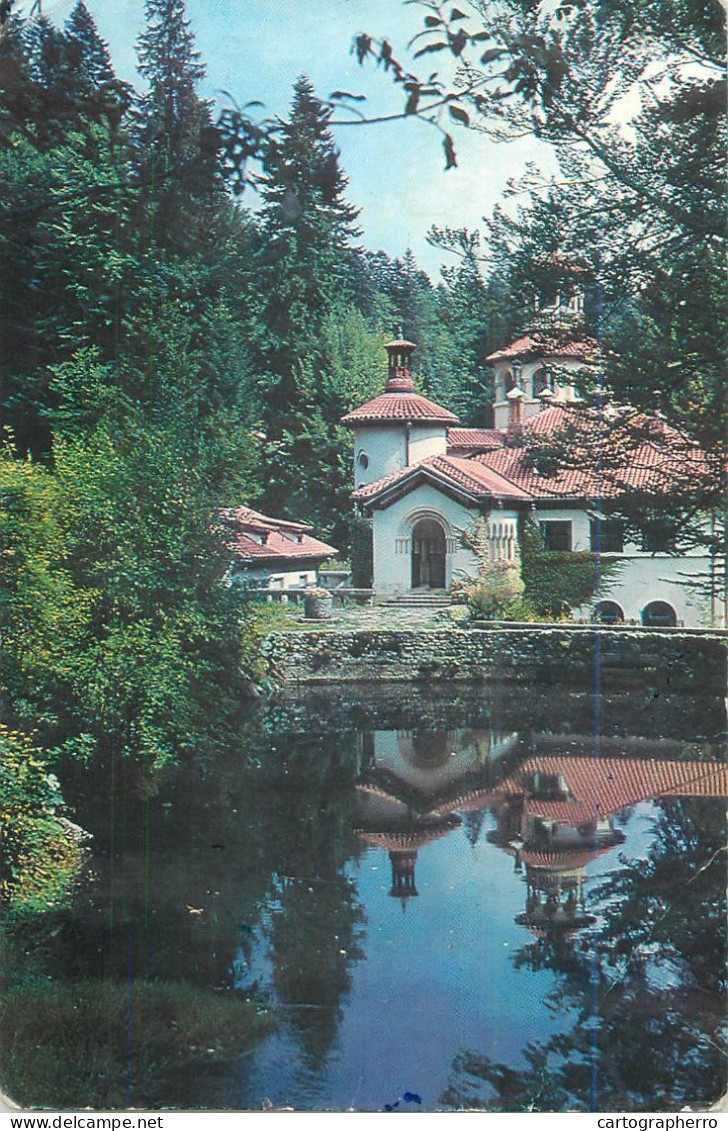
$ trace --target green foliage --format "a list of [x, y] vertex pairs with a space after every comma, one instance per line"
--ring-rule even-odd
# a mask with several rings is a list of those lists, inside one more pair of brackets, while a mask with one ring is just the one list
[[129, 1107], [152, 1108], [178, 1104], [180, 1083], [176, 1076], [181, 1061], [189, 1072], [204, 1072], [212, 1066], [236, 1059], [274, 1026], [271, 1017], [260, 1004], [179, 981], [152, 981], [136, 978], [132, 982], [80, 981], [73, 985], [20, 986], [5, 993], [0, 1010], [2, 1025], [2, 1086], [17, 1103], [34, 1107], [114, 1109]]
[[525, 598], [536, 616], [552, 619], [571, 619], [571, 610], [592, 601], [596, 592], [621, 565], [618, 559], [605, 559], [599, 555], [584, 551], [549, 551], [544, 549], [541, 534], [535, 523], [526, 520], [521, 531], [521, 567]]
[[0, 899], [11, 907], [44, 910], [67, 899], [80, 866], [82, 853], [79, 843], [58, 820], [57, 812], [63, 803], [57, 780], [50, 774], [46, 757], [25, 735], [0, 724]]
[[474, 553], [477, 559], [477, 576], [472, 580], [460, 584], [459, 589], [464, 597], [472, 619], [492, 619], [515, 620], [529, 619], [529, 608], [523, 599], [524, 585], [520, 574], [519, 561], [500, 561], [491, 559], [487, 523], [479, 517], [472, 531], [463, 531], [461, 537], [462, 544]]
[[354, 588], [371, 588], [373, 581], [373, 536], [371, 519], [358, 514], [353, 516], [350, 521], [351, 567]]

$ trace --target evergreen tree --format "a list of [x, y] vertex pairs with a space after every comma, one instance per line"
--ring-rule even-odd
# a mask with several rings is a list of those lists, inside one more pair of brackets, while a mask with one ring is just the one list
[[95, 22], [84, 1], [79, 0], [65, 24], [65, 68], [75, 79], [81, 100], [81, 109], [86, 117], [107, 118], [117, 127], [130, 102], [130, 89], [116, 77], [107, 44], [99, 34]]
[[167, 250], [190, 251], [207, 224], [206, 209], [217, 200], [219, 187], [215, 136], [211, 126], [209, 106], [198, 96], [197, 88], [205, 73], [185, 12], [185, 0], [146, 0], [147, 27], [138, 43], [139, 71], [148, 83], [148, 92], [139, 99], [137, 109], [137, 161], [142, 182], [147, 186], [147, 219], [157, 255]]
[[[260, 358], [263, 423], [267, 444], [265, 504], [275, 513], [285, 512], [302, 479], [326, 479], [325, 468], [291, 462], [289, 438], [296, 435], [305, 421], [309, 430], [318, 419], [317, 433], [326, 432], [323, 404], [321, 331], [325, 318], [335, 310], [343, 311], [352, 293], [355, 255], [349, 244], [358, 212], [344, 200], [347, 180], [340, 167], [338, 153], [328, 126], [330, 111], [320, 103], [308, 78], [302, 76], [295, 85], [291, 113], [269, 155], [263, 195], [263, 244], [260, 257], [260, 287], [266, 298], [263, 313], [266, 335]], [[319, 441], [312, 446], [320, 452]]]

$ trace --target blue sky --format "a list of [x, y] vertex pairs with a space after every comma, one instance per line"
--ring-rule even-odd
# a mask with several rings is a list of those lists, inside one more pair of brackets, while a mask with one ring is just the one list
[[[308, 74], [321, 97], [340, 89], [366, 94], [368, 108], [381, 114], [402, 109], [401, 94], [375, 66], [359, 67], [350, 53], [352, 39], [359, 30], [388, 37], [402, 55], [409, 40], [422, 28], [423, 8], [398, 0], [187, 0], [188, 14], [208, 73], [202, 93], [221, 100], [220, 90], [228, 90], [240, 104], [255, 98], [265, 103], [267, 114], [286, 115], [293, 83], [300, 73]], [[499, 145], [481, 134], [458, 128], [454, 132], [460, 167], [445, 173], [440, 134], [419, 122], [409, 121], [383, 125], [339, 128], [335, 131], [343, 166], [350, 180], [349, 198], [362, 210], [359, 223], [364, 245], [398, 256], [411, 246], [419, 262], [436, 279], [443, 256], [425, 242], [430, 225], [474, 228], [500, 198], [510, 177], [523, 172], [526, 161], [537, 161], [546, 172], [554, 169], [550, 150], [530, 139]], [[134, 45], [144, 23], [144, 0], [86, 0], [111, 48], [116, 69], [123, 78], [137, 82]], [[60, 22], [71, 12], [75, 0], [45, 0], [44, 11]]]

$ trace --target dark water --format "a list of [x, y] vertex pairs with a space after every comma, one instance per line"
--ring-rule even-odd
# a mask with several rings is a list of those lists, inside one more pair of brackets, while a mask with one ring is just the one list
[[[721, 1033], [725, 1019], [725, 705], [719, 700], [656, 697], [647, 687], [603, 699], [551, 688], [505, 688], [476, 696], [395, 688], [370, 694], [343, 688], [278, 704], [249, 724], [237, 749], [147, 782], [119, 765], [76, 805], [76, 818], [94, 832], [92, 874], [73, 912], [30, 939], [13, 975], [28, 1012], [51, 1001], [65, 1032], [63, 1056], [47, 1049], [43, 1087], [32, 1055], [13, 1059], [15, 1090], [29, 1089], [38, 1104], [245, 1109], [282, 1105], [304, 1110], [453, 1110], [657, 1111], [710, 1106], [726, 1091]], [[224, 1011], [249, 999], [273, 1029], [254, 1041]], [[93, 1050], [80, 1030], [78, 994], [89, 1026], [102, 1025]], [[93, 998], [108, 1001], [102, 1023], [94, 1013]]]

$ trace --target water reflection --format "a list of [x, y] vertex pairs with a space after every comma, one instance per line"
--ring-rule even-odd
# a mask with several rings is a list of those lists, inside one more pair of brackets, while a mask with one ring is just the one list
[[[91, 881], [72, 910], [22, 928], [0, 958], [18, 1024], [12, 1058], [3, 1050], [4, 1082], [23, 1102], [51, 1107], [122, 1106], [259, 1109], [265, 1101], [304, 1110], [380, 1109], [408, 1091], [422, 1097], [422, 1109], [549, 1110], [673, 1110], [718, 1099], [726, 1075], [720, 1035], [725, 1019], [725, 703], [711, 698], [659, 698], [648, 688], [610, 697], [595, 716], [594, 697], [550, 688], [497, 688], [477, 693], [400, 687], [377, 691], [332, 688], [278, 702], [248, 724], [238, 747], [192, 761], [151, 782], [127, 765], [78, 783], [74, 817], [94, 833]], [[275, 1031], [252, 1037], [235, 1009], [249, 998], [259, 1002]], [[63, 792], [73, 800], [74, 784], [69, 770]]]
[[[585, 906], [585, 872], [588, 864], [625, 842], [625, 833], [615, 827], [615, 818], [639, 803], [666, 797], [728, 798], [728, 766], [687, 758], [681, 761], [632, 756], [629, 744], [623, 757], [602, 754], [601, 743], [590, 740], [591, 749], [578, 755], [540, 754], [524, 757], [518, 732], [454, 731], [367, 732], [361, 737], [360, 772], [356, 785], [355, 833], [364, 844], [388, 850], [393, 878], [389, 895], [405, 901], [417, 895], [415, 873], [418, 854], [427, 844], [447, 835], [467, 819], [486, 810], [494, 816], [496, 825], [486, 838], [514, 858], [514, 872], [525, 877], [525, 909], [514, 920], [538, 936], [565, 937], [596, 922]], [[531, 738], [530, 746], [553, 745], [553, 737]], [[586, 745], [578, 736], [561, 737], [575, 748]], [[662, 746], [635, 740], [631, 748]], [[471, 820], [468, 828], [479, 830], [480, 824]]]

